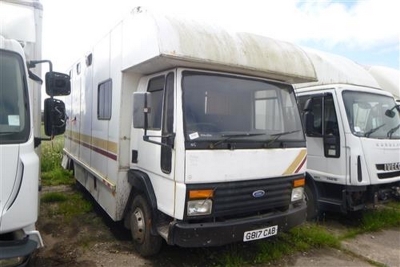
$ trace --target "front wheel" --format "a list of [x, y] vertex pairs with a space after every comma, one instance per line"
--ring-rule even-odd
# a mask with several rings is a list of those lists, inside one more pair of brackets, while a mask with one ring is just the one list
[[304, 198], [307, 204], [307, 221], [312, 221], [316, 220], [319, 214], [318, 205], [314, 192], [310, 186], [306, 184], [304, 190]]
[[130, 223], [131, 233], [134, 245], [139, 254], [144, 257], [149, 256], [156, 254], [160, 251], [162, 243], [162, 238], [158, 235], [156, 236], [151, 234], [152, 220], [152, 216], [151, 209], [146, 199], [141, 195], [139, 195], [134, 198], [131, 208]]

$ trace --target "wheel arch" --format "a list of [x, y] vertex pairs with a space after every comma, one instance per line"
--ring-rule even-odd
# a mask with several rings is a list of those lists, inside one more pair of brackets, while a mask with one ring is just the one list
[[317, 184], [314, 179], [310, 173], [306, 172], [305, 175], [306, 182], [305, 180], [306, 185], [310, 187], [310, 188], [313, 192], [317, 200], [319, 198], [319, 194], [317, 189], [317, 187], [318, 189]]
[[[321, 211], [318, 199], [319, 198], [319, 194], [317, 185], [312, 176], [312, 175], [306, 172], [305, 174], [306, 180], [305, 189], [305, 196], [307, 195], [307, 201], [312, 201], [311, 203], [307, 202], [307, 220], [310, 221], [318, 220], [319, 219], [320, 211]], [[310, 190], [311, 197], [308, 193], [306, 192]]]
[[[131, 186], [130, 194], [125, 208], [124, 215], [124, 224], [126, 228], [130, 229], [130, 219], [128, 215], [130, 214], [131, 204], [135, 196], [141, 193], [146, 199], [150, 205], [152, 214], [152, 217], [155, 222], [157, 221], [158, 212], [157, 203], [157, 199], [150, 179], [148, 175], [140, 170], [136, 170], [130, 169], [128, 172], [128, 181]], [[152, 232], [154, 235], [157, 231], [154, 223], [152, 228]]]

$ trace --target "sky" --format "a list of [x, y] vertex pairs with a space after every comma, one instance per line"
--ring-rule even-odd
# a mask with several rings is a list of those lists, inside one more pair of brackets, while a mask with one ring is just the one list
[[110, 31], [122, 18], [128, 15], [133, 8], [140, 6], [147, 9], [185, 16], [222, 25], [230, 30], [253, 33], [344, 56], [349, 58], [360, 64], [368, 66], [377, 65], [400, 69], [400, 1], [396, 0], [366, 0], [340, 1], [258, 0], [237, 1], [213, 0], [192, 1], [186, 0], [54, 0], [41, 0], [43, 7], [43, 58], [52, 60], [55, 71], [66, 72], [73, 63], [88, 52], [94, 44]]

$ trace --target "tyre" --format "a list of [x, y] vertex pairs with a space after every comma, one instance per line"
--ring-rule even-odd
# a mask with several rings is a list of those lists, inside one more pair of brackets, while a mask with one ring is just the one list
[[318, 206], [315, 193], [314, 194], [315, 191], [310, 188], [310, 186], [306, 184], [304, 190], [304, 198], [307, 204], [307, 218], [306, 216], [307, 221], [315, 221], [318, 217], [319, 213]]
[[150, 256], [156, 254], [160, 251], [162, 243], [162, 238], [158, 235], [156, 236], [151, 234], [152, 220], [152, 216], [151, 209], [145, 197], [140, 194], [133, 199], [131, 208], [130, 221], [131, 234], [132, 236], [134, 246], [141, 256]]

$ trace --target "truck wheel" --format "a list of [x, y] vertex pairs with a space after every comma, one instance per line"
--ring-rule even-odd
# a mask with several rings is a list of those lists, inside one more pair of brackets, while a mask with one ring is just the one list
[[316, 199], [316, 197], [313, 190], [306, 184], [305, 188], [304, 189], [304, 197], [307, 204], [307, 218], [306, 216], [307, 221], [313, 221], [317, 219], [319, 213], [318, 206]]
[[134, 245], [134, 246], [141, 256], [150, 256], [156, 254], [160, 251], [162, 243], [162, 238], [151, 234], [152, 220], [151, 210], [149, 205], [146, 199], [141, 195], [139, 195], [134, 198], [131, 208], [130, 223], [131, 233]]

